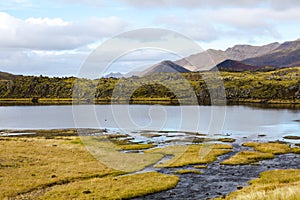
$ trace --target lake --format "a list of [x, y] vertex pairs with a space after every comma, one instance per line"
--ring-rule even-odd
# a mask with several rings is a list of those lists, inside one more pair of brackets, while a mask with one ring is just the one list
[[264, 134], [266, 140], [279, 139], [283, 136], [288, 135], [300, 135], [300, 110], [260, 108], [245, 106], [172, 106], [150, 105], [78, 105], [56, 106], [4, 106], [0, 107], [0, 129], [41, 129], [64, 128], [106, 128], [112, 131], [126, 133], [149, 130], [184, 131], [191, 131], [195, 132], [206, 133], [212, 136], [217, 135], [228, 136], [242, 139], [245, 137], [258, 138], [258, 135]]

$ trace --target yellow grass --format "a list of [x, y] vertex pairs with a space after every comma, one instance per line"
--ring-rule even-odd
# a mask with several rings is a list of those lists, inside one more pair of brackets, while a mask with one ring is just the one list
[[194, 168], [199, 169], [206, 169], [208, 167], [205, 165], [197, 165], [195, 166], [194, 167]]
[[0, 199], [11, 196], [15, 196], [20, 193], [23, 193], [48, 186], [92, 177], [103, 176], [111, 174], [118, 174], [118, 171], [110, 169], [93, 158], [82, 145], [70, 143], [74, 137], [62, 139], [25, 138], [10, 138], [0, 137], [0, 189]]
[[241, 190], [236, 191], [229, 194], [225, 199], [232, 200], [300, 200], [300, 169], [289, 169], [287, 170], [274, 170], [268, 171], [261, 173], [260, 178], [250, 181], [251, 185]]
[[182, 169], [184, 170], [177, 170], [173, 173], [178, 174], [202, 174], [202, 172], [198, 170], [193, 170], [189, 169], [191, 170], [187, 169]]
[[158, 192], [164, 190], [170, 189], [176, 186], [179, 180], [178, 176], [160, 174], [156, 172], [148, 172], [150, 173], [137, 174], [117, 177], [95, 178], [95, 179], [76, 182], [55, 188], [49, 192], [46, 193], [41, 199], [53, 200], [60, 199], [128, 199], [133, 197], [142, 196], [151, 193]]
[[239, 152], [235, 155], [228, 159], [222, 162], [221, 163], [221, 164], [226, 165], [237, 165], [252, 164], [257, 162], [261, 160], [270, 159], [274, 158], [274, 155], [270, 153], [266, 153], [251, 151], [243, 151]]
[[251, 142], [247, 142], [249, 143], [244, 143], [243, 146], [252, 147], [254, 147], [254, 150], [259, 151], [265, 153], [271, 153], [276, 155], [277, 154], [282, 154], [289, 153], [293, 152], [293, 150], [290, 146], [289, 144], [276, 143], [270, 142], [272, 143], [265, 143]]
[[162, 163], [158, 163], [155, 167], [179, 167], [187, 165], [196, 164], [205, 164], [213, 162], [217, 159], [217, 155], [218, 156], [228, 153], [232, 151], [231, 149], [232, 147], [231, 145], [219, 144], [199, 144], [199, 145], [177, 146], [169, 146], [164, 148], [160, 148], [148, 150], [145, 152], [150, 153], [160, 153], [166, 155], [174, 155], [174, 157], [173, 158]]
[[94, 157], [107, 166], [111, 168], [126, 172], [130, 172], [142, 170], [145, 167], [157, 162], [164, 157], [162, 154], [154, 153], [136, 154], [138, 153], [124, 153], [120, 151], [124, 149], [122, 149], [121, 145], [115, 143], [101, 137], [94, 136], [88, 137], [88, 136], [81, 137], [87, 149], [92, 153]]
[[152, 148], [155, 146], [152, 144], [126, 144], [124, 145], [120, 145], [119, 147], [123, 150], [142, 150]]

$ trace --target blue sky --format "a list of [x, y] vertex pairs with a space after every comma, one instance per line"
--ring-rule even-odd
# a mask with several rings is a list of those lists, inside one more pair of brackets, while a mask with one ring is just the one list
[[[112, 37], [127, 31], [143, 28], [161, 28], [175, 31], [188, 37], [197, 43], [204, 49], [212, 48], [224, 50], [237, 44], [261, 45], [277, 41], [280, 42], [298, 39], [300, 28], [300, 0], [267, 0], [263, 1], [257, 0], [185, 0], [106, 0], [55, 0], [51, 1], [35, 0], [0, 0], [0, 71], [6, 71], [19, 74], [24, 74], [56, 76], [65, 76], [76, 75], [90, 53], [99, 45]], [[155, 63], [163, 59], [176, 59], [173, 55], [159, 52], [155, 52], [151, 50], [137, 56], [133, 53], [119, 62], [117, 68], [124, 73], [135, 66]]]

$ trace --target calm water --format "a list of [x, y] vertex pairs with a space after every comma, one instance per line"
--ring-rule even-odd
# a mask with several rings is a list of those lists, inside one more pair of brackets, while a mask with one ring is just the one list
[[96, 128], [106, 128], [123, 132], [130, 132], [142, 130], [158, 130], [195, 131], [212, 135], [231, 135], [235, 137], [242, 138], [245, 136], [250, 137], [257, 137], [259, 133], [267, 135], [264, 139], [270, 139], [279, 138], [285, 135], [300, 135], [300, 122], [295, 120], [300, 120], [300, 110], [258, 108], [243, 106], [171, 106], [146, 105], [82, 105], [78, 106], [6, 106], [0, 107], [0, 129], [38, 129], [61, 128], [83, 127]]

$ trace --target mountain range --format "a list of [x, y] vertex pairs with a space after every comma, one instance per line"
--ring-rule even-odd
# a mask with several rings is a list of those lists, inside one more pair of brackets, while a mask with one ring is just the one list
[[221, 50], [210, 49], [197, 54], [191, 55], [182, 59], [174, 61], [163, 61], [149, 68], [142, 73], [142, 75], [148, 75], [161, 72], [181, 72], [196, 71], [215, 70], [217, 69], [221, 71], [259, 71], [289, 67], [300, 66], [300, 39], [281, 43], [277, 42], [261, 46], [241, 45], [236, 45], [223, 51]]

